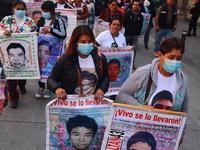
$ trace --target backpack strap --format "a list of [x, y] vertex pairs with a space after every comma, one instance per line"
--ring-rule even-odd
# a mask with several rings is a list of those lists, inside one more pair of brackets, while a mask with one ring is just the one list
[[147, 87], [145, 95], [145, 102], [146, 100], [149, 95], [150, 90], [152, 82], [151, 73], [150, 71], [149, 79], [148, 80]]

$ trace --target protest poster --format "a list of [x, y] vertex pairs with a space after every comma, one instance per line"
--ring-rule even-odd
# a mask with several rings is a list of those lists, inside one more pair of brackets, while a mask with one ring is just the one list
[[0, 79], [0, 117], [2, 113], [5, 100], [5, 96], [4, 91], [5, 91], [6, 79]]
[[55, 10], [58, 14], [59, 11], [60, 15], [65, 16], [67, 16], [68, 22], [67, 31], [67, 35], [66, 42], [67, 44], [69, 40], [74, 29], [77, 25], [77, 9], [73, 9], [59, 8], [55, 8]]
[[106, 57], [108, 64], [108, 71], [110, 79], [110, 83], [109, 88], [106, 94], [105, 94], [106, 96], [119, 94], [117, 93], [122, 85], [130, 75], [132, 72], [132, 65], [134, 53], [131, 46], [126, 46], [128, 47], [116, 48], [98, 48], [98, 51], [104, 54]]
[[27, 8], [27, 12], [26, 10], [28, 16], [33, 19], [36, 24], [37, 24], [38, 20], [42, 17], [42, 12], [41, 8], [42, 2], [38, 2], [32, 3], [28, 2], [30, 3], [26, 3]]
[[[122, 150], [129, 150], [134, 149], [134, 146], [145, 146], [150, 149], [155, 150], [177, 150], [184, 126], [186, 120], [187, 114], [180, 112], [171, 111], [149, 108], [141, 106], [136, 106], [114, 103], [112, 107], [111, 106], [111, 111], [105, 133], [102, 145], [101, 150], [109, 150], [113, 149]], [[137, 141], [134, 139], [140, 139]]]
[[38, 48], [39, 64], [40, 68], [41, 80], [42, 82], [46, 82], [47, 79], [50, 74], [53, 67], [57, 60], [64, 51], [65, 41], [66, 40], [59, 39], [55, 37], [50, 34], [39, 34], [38, 37]]
[[109, 102], [105, 99], [99, 99], [95, 100], [93, 95], [89, 97], [79, 97], [76, 95], [67, 95], [67, 100], [56, 99], [47, 104], [46, 109], [46, 122], [47, 126], [46, 135], [46, 150], [59, 150], [57, 149], [67, 150], [86, 149], [89, 147], [90, 150], [100, 150], [108, 118], [110, 111], [110, 106]]
[[31, 32], [29, 33], [14, 33], [13, 32], [11, 36], [0, 35], [0, 53], [2, 60], [3, 65], [6, 75], [7, 79], [39, 79], [40, 77], [39, 69], [38, 64], [37, 42], [37, 37], [36, 32]]
[[148, 27], [151, 16], [151, 14], [144, 13], [140, 13], [143, 15], [143, 24], [142, 29], [140, 33], [139, 38], [143, 38], [147, 29], [147, 27]]
[[[93, 32], [95, 37], [97, 37], [100, 33], [104, 31], [109, 30], [109, 22], [101, 21], [97, 21], [96, 23], [95, 21]], [[122, 29], [121, 28], [120, 33], [124, 34], [125, 30], [125, 29], [123, 26]]]

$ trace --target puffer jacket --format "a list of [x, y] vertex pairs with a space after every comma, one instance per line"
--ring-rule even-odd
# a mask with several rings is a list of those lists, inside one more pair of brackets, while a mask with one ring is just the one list
[[[57, 88], [61, 88], [65, 89], [66, 93], [69, 94], [75, 94], [75, 89], [78, 83], [78, 75], [77, 70], [75, 66], [76, 66], [80, 69], [79, 63], [78, 60], [78, 55], [68, 56], [65, 54], [63, 54], [57, 61], [54, 67], [53, 68], [51, 73], [47, 80], [47, 84], [48, 88], [49, 89], [55, 93], [55, 91]], [[91, 53], [91, 55], [94, 61], [94, 63], [98, 78], [98, 82], [95, 91], [99, 88], [101, 88], [104, 92], [105, 93], [107, 92], [109, 85], [109, 79], [107, 63], [106, 57], [102, 54], [101, 55], [103, 56], [99, 56], [97, 52], [94, 49]], [[102, 67], [101, 69], [100, 61], [102, 61]]]

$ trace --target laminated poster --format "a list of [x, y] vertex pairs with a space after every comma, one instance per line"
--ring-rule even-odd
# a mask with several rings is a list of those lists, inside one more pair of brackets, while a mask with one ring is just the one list
[[47, 127], [46, 132], [46, 150], [74, 150], [81, 149], [96, 150], [100, 150], [108, 118], [110, 111], [110, 103], [105, 99], [99, 99], [95, 100], [93, 96], [81, 98], [76, 95], [68, 95], [66, 100], [61, 100], [57, 99], [53, 100], [47, 104], [46, 109], [46, 123]]
[[147, 108], [147, 107], [136, 106], [121, 104], [114, 103], [112, 107], [105, 133], [101, 150], [131, 150], [136, 149], [141, 150], [145, 149], [158, 150], [177, 150], [178, 148], [179, 141], [181, 137], [185, 123], [187, 114], [180, 112], [168, 111], [164, 110]]

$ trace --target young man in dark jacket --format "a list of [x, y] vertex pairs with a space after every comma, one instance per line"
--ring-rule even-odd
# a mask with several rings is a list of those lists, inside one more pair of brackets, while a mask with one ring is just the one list
[[[127, 10], [124, 16], [124, 20], [125, 34], [126, 41], [127, 45], [134, 45], [135, 49], [134, 54], [134, 58], [135, 60], [137, 46], [138, 40], [138, 36], [139, 36], [142, 29], [143, 23], [143, 17], [140, 11], [140, 1], [138, 0], [134, 0], [132, 4], [132, 8]], [[133, 70], [137, 69], [136, 68], [134, 64], [134, 59], [133, 61]]]
[[199, 0], [195, 0], [195, 2], [192, 8], [190, 8], [190, 12], [192, 15], [192, 17], [189, 24], [188, 35], [188, 36], [192, 36], [191, 35], [191, 32], [193, 28], [193, 34], [192, 35], [195, 36], [196, 36], [196, 31], [197, 21], [199, 17], [200, 13], [200, 1]]

